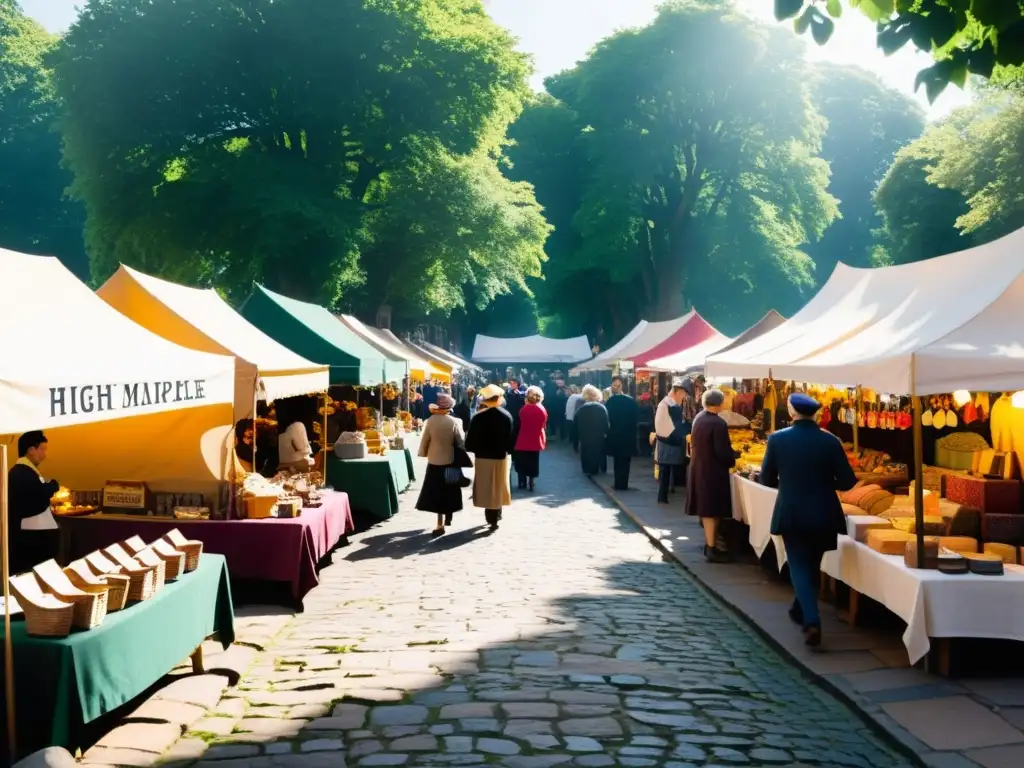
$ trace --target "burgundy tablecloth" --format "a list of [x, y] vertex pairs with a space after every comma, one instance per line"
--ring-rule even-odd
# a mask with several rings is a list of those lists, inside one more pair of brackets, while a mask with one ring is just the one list
[[73, 559], [137, 534], [148, 542], [158, 538], [171, 529], [178, 528], [188, 539], [203, 541], [205, 552], [225, 555], [231, 578], [290, 582], [294, 598], [300, 601], [318, 582], [318, 562], [348, 533], [355, 529], [347, 495], [339, 492], [325, 492], [322, 506], [315, 509], [305, 508], [299, 518], [226, 521], [184, 521], [153, 517], [135, 517], [128, 515], [99, 515], [61, 519], [63, 555]]

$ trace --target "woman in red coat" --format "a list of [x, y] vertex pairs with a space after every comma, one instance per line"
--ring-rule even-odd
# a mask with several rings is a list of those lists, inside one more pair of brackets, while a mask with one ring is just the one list
[[544, 394], [538, 386], [532, 386], [527, 389], [526, 400], [519, 413], [520, 426], [513, 453], [513, 462], [518, 478], [518, 487], [534, 490], [535, 479], [539, 476], [539, 455], [546, 447], [546, 429], [548, 414], [542, 404]]

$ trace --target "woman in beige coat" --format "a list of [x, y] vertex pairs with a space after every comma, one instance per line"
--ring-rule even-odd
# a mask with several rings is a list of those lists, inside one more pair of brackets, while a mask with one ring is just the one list
[[473, 506], [485, 508], [486, 521], [492, 531], [498, 528], [502, 507], [511, 504], [510, 481], [510, 457], [513, 447], [513, 418], [502, 406], [503, 389], [492, 384], [480, 392], [481, 408], [471, 419], [465, 445], [466, 451], [475, 455], [473, 493]]
[[432, 536], [437, 537], [445, 534], [445, 525], [451, 525], [454, 513], [463, 509], [462, 484], [448, 482], [445, 470], [452, 467], [455, 462], [455, 447], [465, 447], [465, 440], [461, 421], [449, 414], [455, 403], [450, 395], [441, 392], [425, 424], [420, 443], [418, 455], [428, 459], [428, 465], [416, 506], [420, 510], [435, 513], [438, 519]]

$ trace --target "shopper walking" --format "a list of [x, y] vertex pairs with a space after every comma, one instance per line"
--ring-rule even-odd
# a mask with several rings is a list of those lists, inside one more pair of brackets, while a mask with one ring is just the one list
[[480, 391], [480, 410], [472, 417], [465, 445], [468, 452], [474, 454], [475, 462], [473, 485], [473, 505], [485, 509], [485, 519], [491, 530], [497, 529], [502, 515], [502, 508], [511, 504], [510, 481], [510, 454], [512, 450], [513, 418], [502, 406], [502, 389], [493, 383]]
[[782, 536], [795, 597], [789, 612], [791, 619], [803, 628], [806, 645], [813, 647], [821, 645], [821, 626], [817, 600], [821, 559], [825, 552], [837, 549], [837, 535], [847, 531], [846, 521], [836, 492], [850, 490], [857, 482], [838, 438], [818, 427], [814, 418], [821, 405], [808, 395], [795, 393], [788, 399], [788, 410], [793, 426], [775, 432], [769, 437], [760, 475], [761, 484], [779, 488], [770, 529], [772, 534]]
[[608, 400], [606, 406], [609, 418], [609, 429], [606, 441], [606, 453], [613, 458], [614, 490], [628, 490], [631, 460], [637, 453], [637, 404], [623, 390], [623, 380], [619, 375], [612, 378], [612, 395]]
[[463, 483], [462, 473], [456, 465], [457, 449], [465, 449], [465, 438], [461, 422], [450, 413], [455, 404], [451, 396], [443, 392], [437, 395], [429, 419], [425, 422], [420, 442], [418, 456], [427, 458], [428, 464], [416, 506], [418, 510], [435, 513], [438, 518], [432, 536], [437, 537], [445, 534], [445, 525], [451, 525], [454, 513], [463, 509], [462, 491]]
[[576, 432], [575, 414], [580, 405], [582, 405], [583, 399], [578, 387], [574, 385], [569, 388], [569, 394], [567, 398], [565, 409], [566, 422], [568, 426], [568, 438], [572, 445], [574, 450], [578, 450], [578, 436]]
[[656, 439], [655, 443], [654, 460], [658, 467], [658, 504], [669, 504], [669, 493], [672, 489], [674, 473], [677, 467], [683, 466], [685, 459], [685, 438], [689, 431], [690, 424], [683, 419], [682, 404], [687, 394], [681, 385], [673, 385], [669, 393], [659, 404], [655, 414], [654, 422]]
[[574, 417], [575, 432], [577, 437], [582, 470], [588, 477], [606, 471], [605, 443], [609, 427], [608, 413], [601, 401], [602, 397], [600, 390], [589, 384], [584, 386], [581, 395], [582, 404], [576, 409]]
[[725, 400], [724, 393], [716, 389], [705, 390], [702, 398], [703, 410], [694, 420], [690, 434], [691, 448], [690, 476], [687, 488], [687, 513], [700, 517], [705, 536], [704, 554], [710, 562], [723, 562], [728, 559], [727, 553], [717, 546], [718, 521], [732, 517], [730, 469], [735, 465], [735, 458], [728, 432], [728, 425], [719, 415]]
[[530, 386], [527, 390], [525, 402], [519, 413], [520, 427], [516, 438], [513, 462], [518, 479], [518, 487], [522, 489], [527, 488], [532, 492], [535, 488], [535, 481], [539, 474], [539, 455], [546, 447], [547, 437], [546, 433], [548, 414], [542, 403], [544, 399], [543, 391], [537, 386]]

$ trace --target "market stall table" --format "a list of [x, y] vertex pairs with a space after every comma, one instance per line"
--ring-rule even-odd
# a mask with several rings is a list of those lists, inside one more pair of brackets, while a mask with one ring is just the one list
[[781, 537], [771, 535], [770, 530], [775, 502], [778, 493], [777, 489], [764, 486], [733, 473], [732, 478], [733, 517], [750, 527], [749, 541], [759, 559], [771, 543], [774, 545], [777, 564], [780, 573], [786, 562], [786, 551]]
[[226, 649], [234, 640], [233, 608], [226, 560], [222, 555], [203, 554], [197, 569], [164, 586], [154, 597], [107, 615], [101, 625], [88, 631], [76, 631], [65, 638], [28, 637], [24, 621], [14, 621], [11, 626], [15, 667], [17, 731], [19, 752], [25, 754], [47, 746], [79, 747], [83, 726], [127, 703], [144, 692], [188, 656], [195, 654], [205, 640], [214, 634]]
[[408, 448], [400, 450], [390, 450], [385, 456], [369, 456], [359, 459], [340, 459], [332, 454], [328, 458], [326, 482], [337, 490], [347, 492], [353, 510], [369, 514], [380, 519], [387, 519], [398, 512], [398, 495], [406, 490], [414, 479], [412, 455]]
[[299, 517], [225, 521], [211, 520], [177, 520], [172, 518], [129, 515], [101, 514], [60, 519], [63, 557], [74, 559], [92, 551], [138, 534], [147, 542], [157, 538], [178, 527], [187, 538], [204, 542], [204, 551], [226, 556], [232, 578], [290, 583], [293, 597], [299, 603], [318, 583], [318, 564], [354, 527], [348, 496], [343, 493], [325, 491], [322, 495], [323, 503], [320, 508], [304, 508]]
[[931, 639], [973, 638], [1024, 641], [1024, 571], [1009, 564], [1003, 576], [984, 576], [972, 574], [945, 574], [935, 570], [907, 568], [902, 556], [884, 555], [847, 536], [839, 536], [839, 549], [826, 554], [821, 565], [823, 573], [846, 584], [851, 590], [851, 622], [856, 620], [857, 595], [864, 595], [880, 603], [908, 624], [903, 638], [911, 663], [915, 664], [932, 650]]

